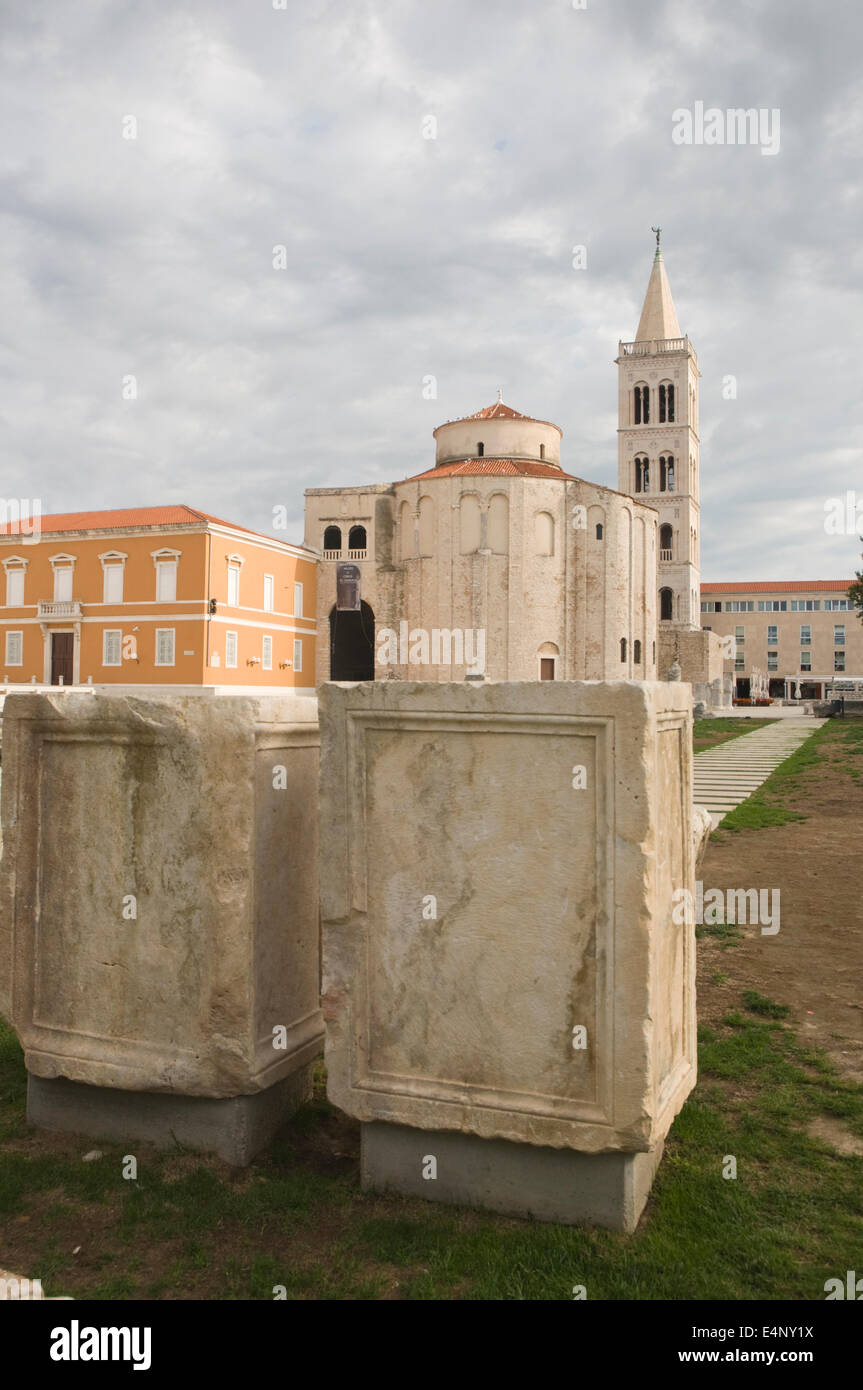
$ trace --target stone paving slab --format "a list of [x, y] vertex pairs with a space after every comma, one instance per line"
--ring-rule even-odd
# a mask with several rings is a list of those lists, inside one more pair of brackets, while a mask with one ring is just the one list
[[694, 803], [708, 809], [714, 829], [727, 813], [749, 797], [783, 761], [793, 753], [825, 720], [799, 717], [793, 720], [786, 717], [781, 722], [752, 730], [746, 734], [694, 755]]

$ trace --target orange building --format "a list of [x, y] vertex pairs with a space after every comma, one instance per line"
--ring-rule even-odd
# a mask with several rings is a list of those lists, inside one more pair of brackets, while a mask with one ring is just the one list
[[6, 685], [64, 684], [199, 690], [210, 688], [216, 693], [260, 693], [268, 689], [315, 694], [316, 556], [308, 549], [267, 537], [183, 505], [54, 515], [0, 526], [1, 672]]

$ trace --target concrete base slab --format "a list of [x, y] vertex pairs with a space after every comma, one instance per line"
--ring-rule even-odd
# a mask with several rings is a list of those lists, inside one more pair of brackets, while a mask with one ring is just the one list
[[161, 1093], [133, 1092], [93, 1086], [60, 1078], [43, 1078], [29, 1073], [27, 1091], [27, 1122], [39, 1129], [83, 1134], [90, 1138], [121, 1142], [144, 1141], [163, 1147], [174, 1147], [175, 1143], [212, 1154], [235, 1166], [246, 1166], [272, 1139], [279, 1129], [312, 1094], [313, 1062], [262, 1092], [222, 1099]]
[[486, 1139], [455, 1131], [431, 1131], [380, 1122], [362, 1124], [361, 1153], [362, 1189], [423, 1198], [456, 1205], [476, 1206], [504, 1213], [558, 1223], [595, 1225], [626, 1233], [634, 1232], [645, 1205], [663, 1150], [663, 1144], [648, 1152], [588, 1154], [496, 1139]]

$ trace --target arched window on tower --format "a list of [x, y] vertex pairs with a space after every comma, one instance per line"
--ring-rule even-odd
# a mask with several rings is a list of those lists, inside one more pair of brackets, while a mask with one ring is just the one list
[[602, 523], [596, 523], [596, 540], [602, 540], [604, 532]]
[[349, 559], [365, 558], [367, 547], [367, 537], [366, 528], [361, 525], [354, 525], [349, 532], [348, 543]]
[[665, 523], [660, 528], [660, 561], [670, 561], [672, 558], [673, 536], [673, 529], [670, 523]]
[[673, 423], [675, 419], [675, 389], [672, 383], [660, 383], [659, 388], [659, 423]]
[[674, 460], [672, 455], [662, 455], [660, 458], [660, 491], [674, 491]]
[[484, 441], [478, 441], [477, 446], [477, 456], [481, 457], [484, 456]]
[[342, 534], [339, 526], [328, 526], [325, 530], [323, 540], [323, 549], [325, 553], [325, 558], [332, 558], [341, 554], [342, 542]]
[[620, 659], [622, 663], [625, 663], [627, 658], [627, 638], [620, 638]]
[[646, 456], [638, 456], [635, 460], [635, 492], [649, 492], [649, 462]]
[[639, 384], [634, 387], [634, 422], [636, 425], [649, 423], [649, 387], [645, 384]]
[[633, 661], [635, 665], [640, 665], [642, 660], [641, 653], [641, 642], [639, 639], [635, 639], [633, 645]]
[[660, 591], [660, 618], [664, 621], [671, 621], [673, 617], [673, 591], [669, 588], [662, 588]]

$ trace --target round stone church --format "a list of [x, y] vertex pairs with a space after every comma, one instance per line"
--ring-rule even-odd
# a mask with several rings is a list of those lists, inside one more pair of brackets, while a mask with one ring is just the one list
[[433, 468], [391, 485], [307, 490], [305, 544], [320, 550], [318, 667], [321, 679], [350, 680], [379, 679], [459, 680], [474, 673], [498, 680], [656, 678], [657, 511], [631, 497], [570, 475], [561, 466], [561, 430], [555, 424], [519, 413], [500, 400], [473, 415], [440, 425], [434, 432], [436, 451]]

